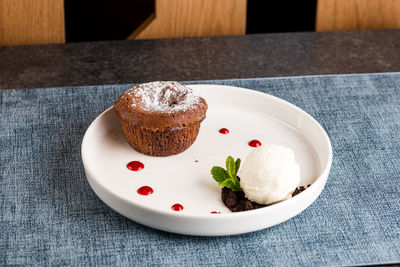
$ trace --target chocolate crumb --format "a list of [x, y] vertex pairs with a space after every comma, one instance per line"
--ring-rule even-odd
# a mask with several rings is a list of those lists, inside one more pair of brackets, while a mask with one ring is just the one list
[[302, 192], [312, 184], [308, 184], [307, 186], [301, 186], [297, 187], [293, 193], [292, 192], [292, 197], [293, 197]]
[[[246, 211], [260, 208], [268, 206], [268, 205], [263, 204], [259, 204], [255, 202], [251, 201], [245, 197], [245, 195], [243, 191], [233, 191], [229, 188], [223, 187], [221, 191], [221, 196], [222, 200], [226, 207], [227, 207], [233, 212]], [[298, 186], [292, 194], [292, 197], [302, 192], [311, 185], [310, 184], [306, 186]]]
[[223, 187], [221, 191], [221, 197], [224, 204], [233, 212], [245, 211], [250, 210], [256, 209], [267, 206], [267, 205], [258, 204], [258, 203], [248, 200], [245, 196], [244, 192], [240, 191], [233, 191], [229, 188]]
[[195, 160], [195, 162], [200, 162], [197, 160]]

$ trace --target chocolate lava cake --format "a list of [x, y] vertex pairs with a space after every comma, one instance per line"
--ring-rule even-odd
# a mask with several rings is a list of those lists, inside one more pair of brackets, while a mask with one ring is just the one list
[[123, 133], [128, 143], [137, 151], [144, 154], [154, 156], [167, 156], [177, 154], [183, 152], [191, 146], [195, 140], [199, 132], [200, 124], [206, 117], [206, 112], [208, 107], [206, 101], [190, 88], [173, 81], [165, 82], [161, 81], [159, 82], [152, 82], [138, 85], [132, 88], [120, 95], [114, 106], [115, 113], [121, 122]]

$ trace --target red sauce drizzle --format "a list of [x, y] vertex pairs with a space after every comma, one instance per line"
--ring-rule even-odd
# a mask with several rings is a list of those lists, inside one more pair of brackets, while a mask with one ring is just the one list
[[251, 140], [248, 144], [249, 146], [254, 147], [258, 147], [262, 145], [262, 144], [259, 140], [253, 139], [255, 140]]
[[139, 161], [132, 161], [127, 164], [127, 168], [132, 171], [139, 171], [143, 169], [144, 168], [144, 164]]
[[180, 204], [177, 203], [177, 204], [172, 205], [171, 209], [175, 211], [180, 211], [184, 209], [184, 207]]
[[229, 132], [230, 131], [226, 128], [221, 128], [219, 131], [219, 133], [224, 134], [228, 134]]
[[214, 211], [212, 211], [211, 214], [220, 214], [220, 212]]
[[149, 195], [153, 193], [154, 191], [151, 187], [147, 186], [143, 186], [141, 187], [137, 190], [137, 192], [138, 194], [146, 196], [147, 195]]

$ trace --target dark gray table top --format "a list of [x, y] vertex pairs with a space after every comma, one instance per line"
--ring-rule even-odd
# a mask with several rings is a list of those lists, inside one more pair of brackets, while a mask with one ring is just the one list
[[115, 41], [82, 43], [74, 43], [59, 45], [45, 45], [6, 47], [0, 47], [0, 88], [27, 88], [84, 85], [130, 83], [158, 80], [198, 80], [263, 77], [355, 73], [390, 72], [400, 71], [400, 29], [363, 31], [289, 33], [218, 37], [208, 37], [158, 40]]

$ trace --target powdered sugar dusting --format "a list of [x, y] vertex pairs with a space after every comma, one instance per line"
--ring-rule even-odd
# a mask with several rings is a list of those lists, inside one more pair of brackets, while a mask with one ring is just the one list
[[163, 82], [165, 81], [159, 81], [155, 82], [145, 83], [134, 87], [128, 90], [126, 93], [131, 96], [131, 103], [132, 107], [139, 106], [144, 110], [151, 111], [160, 111], [164, 112], [181, 111], [187, 110], [195, 105], [200, 103], [200, 94], [190, 88], [173, 81]]

